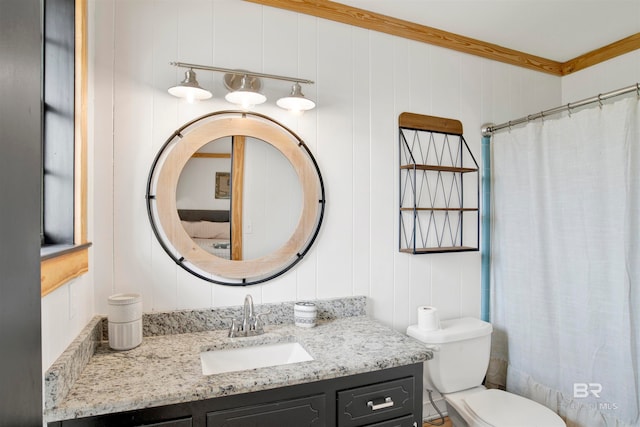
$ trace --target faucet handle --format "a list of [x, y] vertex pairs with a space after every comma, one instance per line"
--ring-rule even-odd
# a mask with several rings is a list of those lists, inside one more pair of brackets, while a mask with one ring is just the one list
[[256, 329], [260, 334], [264, 331], [263, 327], [265, 322], [262, 318], [262, 316], [266, 316], [270, 314], [272, 310], [267, 310], [266, 312], [260, 313], [255, 316], [255, 325]]
[[239, 326], [235, 317], [231, 317], [231, 323], [228, 334], [228, 337], [231, 338], [235, 337], [237, 332], [239, 331]]

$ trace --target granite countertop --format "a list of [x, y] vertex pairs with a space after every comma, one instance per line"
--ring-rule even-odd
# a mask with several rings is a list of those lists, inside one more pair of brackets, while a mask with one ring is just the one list
[[[265, 326], [265, 334], [253, 337], [227, 338], [227, 331], [222, 329], [167, 335], [145, 336], [140, 347], [127, 351], [112, 351], [104, 341], [98, 346], [63, 398], [51, 403], [45, 412], [46, 421], [52, 421], [89, 416], [218, 397], [322, 380], [422, 362], [432, 357], [430, 351], [420, 343], [359, 313], [359, 315], [320, 320], [315, 328], [302, 328], [286, 323]], [[202, 374], [199, 353], [204, 350], [294, 341], [300, 343], [315, 360], [279, 366], [216, 374], [208, 376]]]

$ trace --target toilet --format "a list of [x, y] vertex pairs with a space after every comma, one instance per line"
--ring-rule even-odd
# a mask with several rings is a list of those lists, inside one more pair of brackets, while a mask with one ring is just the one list
[[535, 427], [539, 426], [552, 427], [564, 427], [565, 423], [557, 414], [544, 406], [526, 398], [497, 389], [487, 389], [482, 385], [489, 363], [492, 328], [491, 324], [478, 319], [467, 317], [440, 322], [440, 329], [429, 331], [421, 329], [416, 325], [409, 326], [407, 330], [408, 335], [424, 343], [433, 350], [434, 358], [424, 362], [424, 388], [437, 391], [444, 397], [450, 419], [455, 427]]

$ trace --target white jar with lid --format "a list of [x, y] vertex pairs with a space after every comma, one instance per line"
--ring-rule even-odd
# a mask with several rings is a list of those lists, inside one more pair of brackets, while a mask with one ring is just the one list
[[310, 302], [297, 302], [294, 307], [294, 319], [295, 325], [301, 327], [310, 328], [316, 326], [317, 308], [315, 304]]
[[108, 326], [109, 346], [115, 350], [128, 350], [136, 347], [142, 343], [142, 303], [140, 294], [132, 293], [121, 293], [113, 295], [108, 298]]

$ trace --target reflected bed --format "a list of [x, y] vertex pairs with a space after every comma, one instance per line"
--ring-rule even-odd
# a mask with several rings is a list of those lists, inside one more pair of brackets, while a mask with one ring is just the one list
[[198, 246], [210, 253], [224, 259], [230, 259], [231, 249], [231, 242], [230, 240], [231, 230], [228, 210], [195, 210], [179, 209], [178, 212], [182, 225], [187, 233]]

